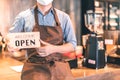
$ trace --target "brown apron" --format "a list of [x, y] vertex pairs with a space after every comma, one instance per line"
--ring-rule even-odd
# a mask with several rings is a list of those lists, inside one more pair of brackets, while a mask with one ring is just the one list
[[[42, 57], [38, 56], [38, 54], [36, 50], [37, 49], [29, 49], [27, 50], [29, 58], [28, 59], [25, 63], [22, 71], [21, 80], [76, 80], [74, 79], [69, 66], [68, 62], [64, 61], [62, 56], [63, 55], [59, 53], [55, 53], [50, 55], [46, 57]], [[54, 26], [43, 26], [38, 24], [37, 7], [36, 5], [34, 12], [35, 12], [35, 21], [36, 23], [33, 29], [33, 31], [40, 31], [40, 39], [42, 39], [42, 40], [55, 45], [62, 45], [63, 43], [63, 37], [62, 30], [60, 26], [60, 25], [55, 9], [53, 9], [54, 11], [54, 17], [56, 21], [56, 26], [52, 27]], [[44, 46], [43, 44], [42, 46]]]

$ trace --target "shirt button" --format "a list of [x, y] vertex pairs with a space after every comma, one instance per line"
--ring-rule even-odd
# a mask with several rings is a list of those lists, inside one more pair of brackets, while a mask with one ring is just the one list
[[43, 18], [45, 21], [45, 16]]

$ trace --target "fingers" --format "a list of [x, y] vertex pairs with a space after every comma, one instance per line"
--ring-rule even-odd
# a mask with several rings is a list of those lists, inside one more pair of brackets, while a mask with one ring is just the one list
[[40, 39], [40, 42], [44, 45], [50, 45], [50, 44]]
[[45, 50], [42, 48], [37, 48], [37, 50], [36, 48], [37, 52], [41, 53], [45, 53]]
[[5, 36], [4, 39], [6, 43], [9, 43], [10, 42], [10, 38], [7, 36]]
[[12, 44], [7, 43], [7, 45], [8, 51], [13, 52], [19, 51], [20, 49], [21, 48], [16, 48], [12, 46]]
[[49, 56], [45, 53], [40, 53], [38, 54], [42, 57], [44, 57]]
[[42, 57], [48, 56], [48, 54], [43, 50], [45, 49], [39, 48], [36, 49], [38, 54]]
[[52, 45], [53, 44], [49, 44], [49, 43], [42, 40], [40, 40], [40, 41], [43, 46], [41, 46], [41, 47], [36, 49], [39, 55], [43, 57], [47, 56], [51, 54], [51, 50], [50, 52]]
[[19, 51], [20, 49], [19, 48], [15, 48], [11, 46], [8, 46], [7, 44], [8, 51], [13, 52]]

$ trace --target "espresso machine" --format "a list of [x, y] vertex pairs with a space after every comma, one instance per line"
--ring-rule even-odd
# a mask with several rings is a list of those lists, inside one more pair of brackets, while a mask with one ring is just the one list
[[113, 64], [120, 65], [120, 31], [118, 30], [105, 30], [104, 33], [105, 40], [105, 44], [107, 49], [106, 53], [107, 55], [107, 63]]
[[88, 11], [85, 15], [85, 23], [86, 27], [90, 30], [90, 33], [86, 35], [84, 35], [82, 36], [83, 46], [85, 49], [83, 64], [83, 66], [90, 68], [96, 69], [103, 68], [104, 68], [106, 63], [105, 60], [105, 46], [103, 36], [103, 31], [104, 33], [103, 29], [102, 14], [103, 13], [96, 13], [92, 11]]

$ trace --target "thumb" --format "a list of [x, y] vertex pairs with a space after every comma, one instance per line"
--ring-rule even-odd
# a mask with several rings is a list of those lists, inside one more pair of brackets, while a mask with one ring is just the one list
[[8, 43], [10, 42], [10, 37], [8, 35], [4, 37], [5, 42]]
[[40, 39], [41, 44], [46, 45], [51, 45], [49, 43], [44, 41]]

